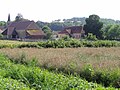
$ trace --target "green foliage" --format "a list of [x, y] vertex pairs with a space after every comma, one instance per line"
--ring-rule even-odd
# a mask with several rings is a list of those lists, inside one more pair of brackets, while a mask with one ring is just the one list
[[91, 33], [94, 35], [96, 35], [97, 38], [101, 39], [102, 35], [101, 31], [100, 31], [103, 26], [103, 24], [104, 23], [100, 22], [100, 17], [96, 15], [90, 15], [89, 18], [86, 18], [86, 24], [84, 25], [84, 29], [86, 34]]
[[4, 21], [0, 21], [0, 26], [5, 26], [6, 24], [6, 22]]
[[44, 26], [42, 29], [46, 35], [45, 39], [46, 38], [47, 39], [51, 39], [52, 33], [51, 29], [47, 26]]
[[[83, 80], [76, 76], [77, 77], [75, 77], [71, 75], [67, 75], [69, 76], [62, 74], [61, 74], [50, 72], [46, 70], [44, 70], [34, 66], [28, 66], [17, 64], [12, 63], [9, 59], [5, 58], [5, 56], [1, 55], [0, 56], [0, 70], [2, 71], [0, 74], [1, 77], [5, 78], [11, 78], [13, 80], [14, 78], [14, 81], [10, 82], [8, 82], [7, 86], [5, 83], [4, 86], [5, 88], [15, 82], [17, 84], [12, 84], [14, 87], [14, 85], [19, 86], [21, 83], [21, 88], [20, 90], [29, 90], [29, 87], [34, 89], [31, 90], [49, 90], [47, 89], [52, 90], [115, 90], [115, 88], [105, 88], [97, 84], [95, 84], [91, 82], [88, 83], [87, 81]], [[4, 85], [2, 84], [7, 82], [6, 81], [4, 82], [0, 82], [0, 85]], [[27, 85], [28, 89], [22, 89], [22, 87], [26, 87]], [[91, 72], [91, 70], [87, 70], [90, 68], [86, 69], [86, 70]], [[4, 74], [2, 74], [2, 72], [4, 72]], [[19, 81], [20, 83], [20, 84], [18, 83]], [[73, 64], [72, 67], [74, 66]], [[16, 86], [15, 89], [17, 88]], [[18, 90], [20, 89], [16, 89]], [[1, 81], [1, 78], [0, 79]]]
[[33, 90], [35, 89], [31, 89], [28, 87], [23, 83], [13, 79], [9, 78], [4, 78], [0, 76], [0, 90]]
[[33, 90], [35, 89], [31, 89], [28, 87], [23, 83], [13, 79], [9, 78], [4, 78], [0, 76], [0, 90]]
[[0, 35], [0, 39], [3, 39], [3, 35], [1, 33]]
[[91, 65], [86, 65], [80, 73], [80, 76], [84, 78], [89, 81], [92, 81], [92, 76], [94, 75], [94, 71]]
[[72, 39], [68, 36], [64, 36], [62, 39], [66, 41], [70, 41]]
[[108, 25], [103, 27], [102, 30], [104, 39], [111, 40], [120, 40], [120, 25], [114, 24], [116, 25]]
[[52, 40], [37, 42], [25, 42], [27, 43], [23, 42], [25, 43], [21, 42], [17, 43], [16, 42], [12, 43], [4, 43], [4, 41], [0, 43], [0, 48], [26, 48], [24, 47], [31, 48], [68, 48], [66, 47], [70, 48], [68, 47], [72, 48], [85, 47], [120, 47], [120, 42], [116, 41], [102, 40], [96, 40], [95, 36], [91, 35], [87, 38], [89, 38], [89, 40], [80, 40], [69, 38], [65, 38], [53, 41]]
[[90, 81], [95, 82], [99, 84], [101, 84], [105, 86], [105, 87], [112, 86], [118, 88], [120, 88], [120, 78], [119, 80], [120, 74], [119, 69], [117, 69], [114, 71], [105, 71], [107, 70], [100, 71], [102, 70], [95, 71], [91, 65], [87, 65], [79, 72], [80, 76], [81, 77], [85, 79], [90, 82]]
[[[43, 21], [38, 21], [36, 22], [38, 26], [42, 27], [46, 25], [50, 27], [51, 29], [52, 30], [57, 31], [62, 30], [65, 28], [63, 27], [76, 26], [84, 25], [87, 23], [85, 21], [86, 17], [72, 17], [74, 18], [64, 19], [63, 18], [63, 23], [62, 21], [61, 23], [59, 19], [54, 21], [50, 23], [42, 22]], [[116, 24], [120, 24], [120, 21], [118, 20], [108, 19], [100, 18], [100, 23], [101, 21], [104, 25], [113, 24], [111, 25]]]
[[87, 40], [95, 41], [98, 40], [95, 35], [91, 34], [93, 33], [88, 33], [87, 37], [84, 38]]

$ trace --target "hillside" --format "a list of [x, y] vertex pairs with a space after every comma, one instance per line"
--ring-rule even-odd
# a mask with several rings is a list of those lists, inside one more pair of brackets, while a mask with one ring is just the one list
[[[61, 19], [55, 20], [50, 23], [39, 21], [35, 22], [41, 27], [42, 27], [46, 25], [50, 27], [52, 29], [50, 30], [57, 31], [62, 30], [65, 28], [63, 27], [74, 26], [84, 25], [85, 23], [85, 19], [87, 18], [83, 17], [74, 17], [70, 19], [66, 19], [60, 20]], [[120, 20], [107, 19], [101, 18], [101, 21], [105, 24], [120, 24]]]

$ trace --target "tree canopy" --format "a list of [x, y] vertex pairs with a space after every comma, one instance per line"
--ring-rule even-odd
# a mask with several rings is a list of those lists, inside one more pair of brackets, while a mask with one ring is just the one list
[[51, 39], [52, 31], [48, 26], [44, 26], [42, 29], [46, 35], [45, 39], [46, 38], [47, 39]]
[[0, 21], [0, 26], [5, 26], [6, 24], [6, 22], [4, 21]]
[[15, 18], [15, 21], [19, 21], [23, 19], [23, 15], [21, 14], [19, 12]]
[[103, 34], [104, 39], [113, 40], [120, 40], [120, 25], [116, 25], [118, 24], [114, 25], [108, 25], [103, 27], [105, 28], [102, 28]]
[[97, 38], [101, 39], [102, 37], [102, 32], [100, 31], [103, 26], [103, 24], [104, 23], [100, 22], [100, 17], [97, 15], [90, 15], [88, 19], [87, 17], [85, 21], [86, 21], [86, 24], [84, 26], [85, 34], [87, 35], [89, 33], [93, 33], [91, 34], [96, 35]]

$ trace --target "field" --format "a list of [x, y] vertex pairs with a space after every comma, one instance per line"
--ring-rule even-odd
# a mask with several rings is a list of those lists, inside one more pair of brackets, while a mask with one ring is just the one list
[[[104, 41], [98, 41], [97, 44], [99, 47], [96, 48], [96, 42], [88, 43], [87, 41], [83, 44], [88, 46], [90, 47], [81, 47], [73, 48], [80, 44], [81, 43], [77, 44], [76, 41], [73, 45], [73, 41], [70, 45], [73, 47], [71, 48], [65, 48], [63, 47], [65, 44], [61, 44], [60, 46], [61, 48], [53, 48], [56, 42], [54, 42], [49, 41], [44, 43], [36, 42], [26, 42], [6, 41], [0, 41], [1, 42], [0, 47], [1, 47], [0, 52], [1, 53], [5, 55], [8, 58], [14, 63], [16, 64], [20, 64], [38, 67], [43, 69], [47, 69], [50, 73], [61, 73], [67, 75], [69, 78], [72, 74], [72, 77], [76, 77], [76, 76], [87, 80], [88, 82], [92, 82], [100, 84], [106, 87], [111, 87], [120, 88], [120, 57], [119, 55], [120, 51], [119, 42], [112, 42], [107, 41], [107, 43]], [[107, 45], [104, 47], [100, 47], [102, 46], [100, 45]], [[91, 90], [95, 90], [93, 89], [88, 89]], [[103, 89], [98, 89], [101, 90], [105, 90]], [[75, 89], [75, 90], [79, 90], [79, 89]], [[115, 89], [111, 89], [109, 90], [113, 90]], [[61, 46], [61, 45], [64, 45], [62, 47]], [[60, 41], [61, 42], [57, 42], [58, 43], [62, 42]], [[42, 48], [39, 47], [43, 46], [42, 47]], [[81, 90], [85, 90], [83, 89], [81, 89]], [[100, 43], [101, 42], [102, 42], [102, 44]]]
[[120, 68], [120, 57], [119, 52], [120, 54], [120, 49], [119, 47], [115, 48], [113, 47], [111, 48], [69, 48], [59, 49], [61, 48], [56, 49], [52, 48], [44, 49], [28, 48], [20, 48], [22, 49], [17, 48], [13, 49], [7, 48], [0, 49], [0, 53], [3, 53], [7, 55], [11, 58], [16, 59], [21, 57], [21, 55], [25, 55], [25, 59], [28, 60], [32, 60], [30, 59], [36, 58], [38, 61], [40, 66], [45, 64], [49, 67], [51, 67], [51, 66], [59, 68], [59, 67], [63, 67], [70, 64], [75, 64], [75, 68], [78, 69], [79, 69], [86, 65], [86, 64], [90, 64], [96, 69], [107, 69], [111, 70], [115, 68]]
[[85, 80], [83, 80], [76, 76], [77, 77], [70, 75], [59, 74], [52, 72], [47, 71], [49, 70], [41, 69], [35, 66], [27, 65], [16, 64], [12, 62], [7, 58], [3, 55], [0, 55], [0, 89], [3, 90], [115, 90], [115, 88], [107, 88], [103, 87], [100, 85], [90, 82], [89, 83]]

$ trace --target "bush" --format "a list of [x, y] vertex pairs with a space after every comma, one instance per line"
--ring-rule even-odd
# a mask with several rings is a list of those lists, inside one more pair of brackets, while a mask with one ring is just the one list
[[10, 78], [4, 78], [0, 76], [0, 90], [34, 90], [36, 89], [31, 89], [28, 87], [23, 83], [16, 80], [14, 80]]
[[88, 33], [87, 37], [84, 38], [87, 40], [95, 41], [98, 40], [95, 34], [94, 36], [92, 33]]

